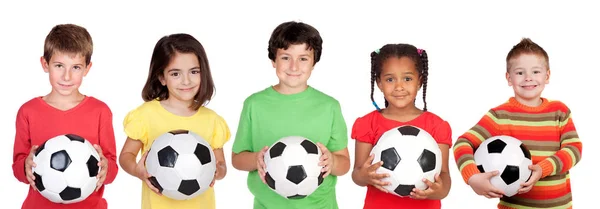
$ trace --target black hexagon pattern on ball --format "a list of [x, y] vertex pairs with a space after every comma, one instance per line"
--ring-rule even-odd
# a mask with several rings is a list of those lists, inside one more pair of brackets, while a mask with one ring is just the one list
[[61, 199], [67, 201], [76, 199], [80, 197], [81, 197], [81, 190], [80, 188], [76, 188], [70, 187], [67, 186], [64, 190], [59, 193]]
[[190, 132], [187, 130], [173, 130], [168, 132], [171, 134], [174, 135], [184, 134], [188, 134]]
[[399, 184], [394, 191], [397, 194], [401, 196], [406, 196], [410, 195], [410, 194], [415, 187], [414, 185], [405, 185]]
[[318, 148], [315, 144], [310, 141], [305, 139], [301, 143], [301, 145], [308, 154], [318, 154]]
[[401, 126], [403, 127], [399, 127], [398, 130], [402, 135], [406, 135], [417, 136], [419, 134], [420, 130], [418, 128], [411, 126]]
[[289, 181], [295, 183], [296, 185], [300, 183], [305, 179], [307, 178], [307, 175], [302, 165], [295, 165], [293, 166], [289, 166], [286, 177]]
[[203, 165], [204, 165], [211, 162], [212, 158], [211, 160], [210, 150], [205, 146], [199, 143], [197, 143], [196, 146], [194, 153], [195, 155], [201, 163]]
[[401, 158], [394, 147], [391, 147], [381, 152], [381, 161], [383, 161], [383, 163], [382, 167], [383, 167], [389, 170], [393, 171], [397, 165], [398, 165], [401, 160]]
[[97, 175], [99, 171], [98, 161], [94, 156], [90, 155], [90, 156], [87, 162], [86, 162], [88, 170], [89, 176], [90, 177], [92, 177], [97, 176]]
[[488, 153], [502, 153], [502, 152], [507, 145], [505, 142], [500, 139], [494, 139], [494, 140], [489, 143], [488, 143], [487, 147], [488, 149]]
[[168, 146], [158, 151], [158, 157], [159, 165], [163, 167], [167, 167], [172, 168], [174, 167], [178, 157], [178, 153], [170, 146]]
[[65, 136], [71, 140], [71, 141], [75, 141], [79, 142], [84, 143], [84, 139], [85, 140], [83, 137], [73, 134], [66, 134]]
[[189, 195], [187, 196], [191, 195], [201, 189], [198, 183], [195, 179], [192, 180], [182, 180], [179, 186], [178, 191], [182, 193], [182, 194]]
[[44, 150], [45, 146], [45, 143], [47, 142], [45, 142], [41, 144], [37, 149], [35, 153], [36, 158], [37, 157], [39, 153], [43, 150]]
[[51, 155], [50, 163], [50, 167], [57, 171], [64, 172], [70, 164], [72, 162], [69, 155], [68, 154], [65, 150], [61, 150], [57, 152], [56, 152]]
[[501, 175], [501, 179], [508, 185], [509, 185], [515, 182], [519, 179], [519, 167], [511, 165], [507, 165]]
[[434, 153], [424, 148], [421, 154], [417, 160], [421, 168], [424, 173], [427, 172], [434, 170], [436, 165], [436, 157]]
[[271, 158], [275, 158], [281, 156], [286, 146], [285, 144], [281, 142], [277, 142], [276, 144], [271, 147], [269, 153]]

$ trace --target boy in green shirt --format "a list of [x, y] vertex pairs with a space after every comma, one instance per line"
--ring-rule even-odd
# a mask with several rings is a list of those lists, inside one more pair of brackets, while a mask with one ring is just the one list
[[[335, 99], [308, 85], [307, 82], [315, 65], [320, 59], [322, 47], [322, 40], [318, 31], [313, 27], [304, 23], [291, 21], [280, 24], [273, 32], [269, 41], [268, 53], [280, 83], [250, 95], [245, 99], [232, 151], [232, 164], [237, 170], [249, 171], [247, 182], [248, 188], [254, 196], [254, 209], [278, 209], [282, 208], [291, 209], [309, 208], [314, 209], [338, 209], [335, 189], [337, 177], [345, 174], [349, 171], [350, 163], [347, 145], [348, 137], [346, 124], [342, 114], [339, 102]], [[315, 142], [322, 152], [320, 166], [323, 166], [324, 182], [310, 195], [301, 199], [286, 199], [270, 189], [264, 180], [265, 168], [263, 157], [269, 146], [281, 138], [287, 136], [303, 136]]]

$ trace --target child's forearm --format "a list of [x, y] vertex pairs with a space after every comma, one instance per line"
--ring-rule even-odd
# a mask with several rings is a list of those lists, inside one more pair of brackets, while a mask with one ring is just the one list
[[448, 194], [450, 190], [451, 186], [451, 181], [450, 174], [447, 172], [441, 172], [440, 175], [441, 180], [443, 184], [443, 186], [441, 190], [433, 195], [429, 197], [429, 199], [440, 200], [446, 197]]
[[129, 174], [137, 178], [139, 178], [135, 168], [136, 168], [137, 164], [136, 161], [136, 157], [134, 154], [128, 153], [122, 153], [119, 157], [119, 164], [124, 171]]
[[360, 167], [357, 167], [353, 169], [352, 175], [352, 179], [355, 184], [362, 187], [367, 186], [367, 184], [365, 180], [364, 180], [360, 174]]
[[349, 170], [350, 166], [350, 159], [346, 156], [342, 154], [338, 154], [334, 153], [332, 155], [333, 157], [334, 165], [331, 171], [331, 175], [337, 176], [341, 176], [346, 174]]
[[232, 153], [232, 166], [238, 170], [247, 171], [252, 171], [257, 170], [257, 157], [258, 153], [246, 151], [244, 151], [237, 154], [236, 153]]

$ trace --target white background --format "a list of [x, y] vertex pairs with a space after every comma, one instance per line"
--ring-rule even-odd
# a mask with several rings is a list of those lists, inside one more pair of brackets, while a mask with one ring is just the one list
[[[231, 166], [231, 148], [243, 102], [247, 96], [278, 82], [267, 54], [268, 39], [273, 29], [280, 23], [291, 20], [303, 21], [317, 28], [324, 39], [322, 59], [316, 66], [309, 84], [336, 98], [341, 102], [349, 133], [355, 119], [373, 110], [369, 97], [370, 87], [370, 52], [387, 43], [409, 43], [428, 50], [430, 65], [429, 85], [427, 95], [428, 109], [450, 122], [453, 132], [453, 140], [466, 131], [489, 109], [505, 101], [513, 94], [504, 77], [506, 53], [523, 37], [529, 37], [547, 50], [550, 56], [551, 80], [542, 96], [563, 101], [572, 109], [574, 121], [584, 145], [583, 160], [572, 170], [572, 189], [576, 208], [594, 208], [595, 189], [599, 186], [596, 179], [598, 153], [593, 150], [599, 146], [596, 133], [598, 113], [591, 101], [597, 94], [599, 31], [597, 6], [570, 1], [569, 5], [530, 1], [488, 3], [447, 1], [427, 4], [397, 1], [376, 3], [328, 3], [301, 1], [288, 2], [220, 1], [216, 3], [163, 2], [159, 3], [131, 3], [127, 1], [94, 3], [47, 1], [31, 3], [4, 1], [0, 5], [0, 53], [3, 103], [0, 112], [0, 196], [3, 208], [19, 208], [26, 195], [28, 186], [17, 181], [11, 171], [15, 117], [19, 106], [33, 97], [47, 94], [50, 90], [47, 74], [43, 73], [39, 60], [43, 52], [44, 38], [55, 24], [74, 23], [86, 27], [94, 40], [93, 66], [80, 89], [85, 94], [95, 96], [108, 104], [113, 112], [118, 154], [126, 138], [123, 132], [122, 121], [126, 113], [142, 103], [141, 90], [146, 79], [152, 50], [157, 40], [164, 35], [182, 32], [192, 34], [205, 46], [216, 83], [216, 95], [208, 106], [224, 117], [232, 130], [232, 139], [224, 147], [229, 171], [225, 179], [216, 183], [217, 208], [251, 208], [253, 199], [246, 186], [246, 172], [238, 171]], [[494, 208], [498, 200], [478, 196], [462, 181], [452, 154], [450, 160], [452, 188], [448, 197], [443, 200], [443, 208]], [[114, 183], [106, 187], [105, 196], [111, 208], [140, 208], [141, 181], [120, 170]], [[337, 189], [340, 208], [362, 208], [366, 188], [355, 186], [349, 173], [339, 178]], [[354, 162], [354, 141], [349, 139], [349, 149]], [[379, 105], [383, 105], [382, 95], [376, 94]]]

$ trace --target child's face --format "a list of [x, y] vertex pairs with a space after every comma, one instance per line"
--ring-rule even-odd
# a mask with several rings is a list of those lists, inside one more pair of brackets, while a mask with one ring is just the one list
[[389, 103], [392, 106], [396, 108], [401, 109], [414, 105], [414, 101], [421, 84], [420, 82], [419, 75], [414, 62], [410, 58], [404, 57], [400, 58], [390, 57], [383, 64], [381, 73], [377, 82], [378, 87], [383, 93], [385, 98]]
[[44, 72], [48, 73], [50, 82], [54, 92], [58, 93], [63, 96], [70, 96], [79, 92], [78, 89], [82, 82], [84, 76], [86, 76], [91, 67], [92, 63], [91, 62], [86, 67], [85, 58], [79, 54], [56, 52], [51, 57], [49, 61], [46, 61], [42, 55], [41, 62]]
[[167, 86], [169, 94], [169, 99], [174, 99], [185, 102], [193, 102], [198, 91], [201, 82], [200, 71], [200, 65], [197, 56], [193, 53], [182, 53], [176, 52], [175, 56], [173, 57], [168, 66], [164, 69], [163, 76], [159, 78], [162, 85]]
[[511, 62], [510, 68], [506, 74], [507, 81], [509, 86], [512, 86], [517, 100], [523, 103], [529, 104], [531, 103], [536, 104], [539, 100], [544, 89], [545, 85], [549, 83], [549, 79], [550, 73], [548, 69], [544, 58], [534, 54], [523, 54], [509, 61]]
[[306, 44], [302, 44], [300, 45], [290, 45], [287, 50], [278, 49], [276, 53], [275, 61], [272, 61], [272, 66], [276, 69], [276, 73], [282, 87], [294, 89], [295, 88], [301, 88], [305, 87], [314, 67], [314, 50], [306, 50]]

